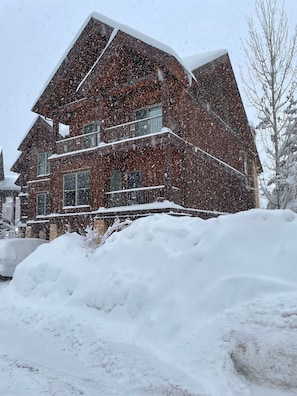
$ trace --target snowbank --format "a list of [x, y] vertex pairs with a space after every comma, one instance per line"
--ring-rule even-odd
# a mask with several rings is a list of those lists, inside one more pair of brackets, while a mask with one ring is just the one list
[[18, 266], [10, 287], [12, 292], [33, 302], [43, 301], [44, 305], [88, 310], [118, 328], [127, 326], [135, 342], [145, 345], [159, 357], [171, 362], [175, 368], [182, 368], [196, 383], [196, 389], [208, 395], [249, 395], [248, 381], [297, 391], [297, 341], [295, 336], [297, 324], [296, 300], [297, 296], [297, 246], [295, 241], [297, 233], [297, 215], [288, 210], [279, 211], [252, 210], [205, 221], [197, 218], [178, 218], [167, 215], [156, 215], [137, 220], [124, 230], [111, 236], [104, 245], [93, 252], [88, 252], [85, 239], [77, 234], [67, 234], [41, 247]]

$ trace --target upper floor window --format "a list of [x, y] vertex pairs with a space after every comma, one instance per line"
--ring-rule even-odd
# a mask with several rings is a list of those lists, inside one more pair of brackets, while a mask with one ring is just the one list
[[47, 192], [43, 193], [41, 193], [37, 194], [36, 205], [36, 215], [39, 216], [43, 216], [48, 215], [50, 211], [49, 208], [49, 193]]
[[92, 122], [84, 125], [83, 128], [83, 134], [85, 135], [89, 135], [84, 137], [84, 146], [85, 148], [89, 148], [97, 146], [100, 142], [100, 124], [97, 120], [96, 122]]
[[90, 201], [90, 174], [87, 170], [86, 172], [74, 173], [64, 175], [64, 198], [63, 200], [64, 206], [74, 206], [89, 205]]
[[39, 176], [42, 175], [48, 175], [50, 172], [50, 164], [48, 159], [51, 155], [53, 153], [49, 152], [38, 153], [37, 175]]
[[155, 106], [144, 108], [134, 111], [134, 120], [139, 122], [135, 122], [135, 132], [136, 136], [140, 136], [153, 133], [158, 132], [162, 129], [162, 105], [155, 105]]

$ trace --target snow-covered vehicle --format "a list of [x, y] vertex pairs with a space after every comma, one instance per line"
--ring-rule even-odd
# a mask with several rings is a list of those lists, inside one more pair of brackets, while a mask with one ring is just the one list
[[24, 259], [29, 255], [40, 245], [48, 241], [43, 239], [33, 238], [9, 238], [5, 239], [0, 239], [0, 279], [9, 279], [13, 276], [16, 266]]

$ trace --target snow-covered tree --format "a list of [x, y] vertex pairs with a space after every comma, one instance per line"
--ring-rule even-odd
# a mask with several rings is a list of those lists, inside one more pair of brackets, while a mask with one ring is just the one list
[[86, 256], [87, 256], [95, 250], [98, 245], [98, 242], [99, 234], [96, 228], [93, 227], [88, 225], [85, 230], [85, 231], [84, 243], [86, 251]]
[[111, 235], [115, 232], [121, 231], [122, 230], [131, 224], [133, 222], [129, 219], [126, 219], [122, 221], [118, 218], [116, 218], [111, 226], [108, 227], [108, 228], [104, 234], [101, 238], [101, 242], [100, 245], [103, 245], [110, 236]]
[[297, 27], [292, 35], [289, 34], [288, 20], [284, 10], [284, 4], [279, 8], [277, 0], [256, 0], [256, 20], [251, 17], [247, 18], [249, 37], [243, 44], [246, 57], [247, 72], [242, 76], [247, 97], [252, 107], [256, 110], [259, 122], [256, 128], [261, 130], [261, 135], [267, 159], [265, 177], [261, 182], [262, 191], [268, 202], [268, 208], [285, 208], [290, 206], [297, 197], [296, 152], [296, 124], [297, 106], [294, 96], [296, 92], [297, 80]]
[[[281, 208], [288, 208], [296, 212], [297, 212], [297, 122], [293, 121], [288, 127], [284, 135], [284, 141], [283, 145], [281, 149], [282, 153], [282, 160], [280, 164], [279, 175], [279, 191], [281, 206]], [[276, 208], [276, 193], [275, 188], [270, 194], [270, 199], [268, 204], [268, 208], [272, 209]]]
[[102, 246], [111, 235], [115, 232], [121, 231], [132, 223], [131, 219], [126, 219], [122, 221], [118, 218], [116, 218], [113, 223], [113, 224], [109, 226], [103, 235], [99, 235], [97, 229], [92, 226], [87, 226], [84, 231], [85, 234], [84, 239], [84, 245], [87, 256], [94, 251], [97, 247]]

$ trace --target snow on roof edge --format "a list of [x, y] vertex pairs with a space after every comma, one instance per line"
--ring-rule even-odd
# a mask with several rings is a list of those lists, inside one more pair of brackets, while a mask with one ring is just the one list
[[[174, 50], [170, 47], [153, 38], [146, 35], [138, 31], [101, 14], [96, 12], [92, 12], [86, 19], [71, 41], [70, 43], [62, 55], [56, 66], [53, 70], [49, 77], [44, 84], [38, 97], [34, 103], [32, 109], [34, 108], [47, 87], [54, 76], [63, 62], [65, 58], [81, 34], [92, 18], [93, 18], [103, 23], [108, 25], [114, 29], [119, 30], [136, 38], [174, 57], [182, 66], [188, 74], [189, 81], [192, 79], [196, 80], [195, 76], [192, 73], [184, 62]], [[93, 67], [89, 70], [91, 71]], [[81, 80], [80, 84], [83, 82]]]
[[8, 174], [10, 175], [5, 175], [5, 176], [4, 180], [0, 181], [0, 191], [20, 191], [20, 187], [14, 184], [19, 176], [18, 174], [13, 174], [15, 175]]
[[166, 53], [174, 57], [181, 65], [185, 70], [189, 77], [189, 81], [192, 79], [196, 80], [195, 76], [193, 75], [191, 70], [187, 66], [184, 62], [182, 58], [169, 46], [147, 35], [116, 21], [101, 14], [96, 12], [90, 13], [89, 19], [93, 18], [108, 25], [112, 27], [118, 31], [121, 31], [145, 43]]
[[91, 67], [90, 69], [78, 85], [76, 89], [76, 92], [78, 92], [80, 88], [84, 83], [92, 72], [95, 67], [102, 57], [117, 34], [118, 33], [118, 29], [116, 28], [114, 28], [112, 32], [106, 45], [102, 51], [99, 56]]
[[44, 84], [38, 97], [34, 103], [32, 107], [32, 109], [34, 108], [42, 95], [52, 79], [56, 73], [66, 57], [68, 53], [75, 43], [79, 37], [82, 32], [85, 28], [89, 22], [91, 18], [92, 13], [84, 22], [80, 28], [74, 36], [70, 43], [66, 49], [63, 53], [55, 68], [53, 70]]
[[[18, 150], [25, 139], [28, 135], [30, 131], [33, 127], [36, 122], [37, 122], [38, 118], [44, 119], [43, 120], [51, 127], [53, 126], [50, 119], [36, 113], [31, 113], [35, 116], [31, 123], [30, 123], [28, 128], [27, 128], [25, 133], [22, 138], [19, 145], [18, 146]], [[18, 155], [18, 158], [16, 160], [20, 157]]]
[[226, 49], [220, 49], [218, 50], [208, 51], [203, 53], [197, 54], [183, 58], [183, 62], [187, 65], [188, 69], [192, 71], [191, 72], [200, 67], [224, 55], [228, 54], [228, 50]]

